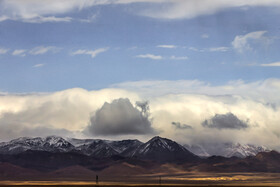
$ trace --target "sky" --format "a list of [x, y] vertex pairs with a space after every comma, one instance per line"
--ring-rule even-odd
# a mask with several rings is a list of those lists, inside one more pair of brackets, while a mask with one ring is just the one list
[[250, 143], [268, 146], [279, 150], [280, 125], [280, 55], [278, 51], [280, 44], [279, 26], [280, 4], [279, 0], [250, 0], [246, 1], [234, 0], [119, 0], [0, 0], [0, 140], [5, 141], [22, 136], [46, 136], [51, 134], [69, 137], [118, 139], [137, 138], [144, 141], [155, 135], [159, 135], [187, 144], [212, 144], [228, 142]]

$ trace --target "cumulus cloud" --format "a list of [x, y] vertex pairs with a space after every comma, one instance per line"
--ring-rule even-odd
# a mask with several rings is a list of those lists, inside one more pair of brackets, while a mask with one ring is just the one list
[[204, 127], [222, 129], [236, 129], [238, 130], [248, 128], [249, 125], [245, 122], [237, 118], [234, 114], [230, 113], [226, 113], [228, 114], [216, 114], [215, 116], [208, 120], [205, 120], [202, 124]]
[[149, 54], [144, 54], [142, 55], [138, 55], [135, 57], [140, 58], [145, 58], [155, 60], [162, 60], [163, 58], [163, 57], [159, 55]]
[[182, 124], [179, 122], [172, 122], [171, 124], [177, 128], [178, 129], [192, 129], [192, 126], [186, 124]]
[[268, 44], [272, 41], [267, 37], [263, 35], [268, 32], [266, 31], [258, 31], [254, 32], [251, 32], [245, 35], [240, 35], [236, 36], [232, 42], [233, 47], [239, 52], [242, 53], [245, 51], [250, 50], [252, 50], [252, 48], [251, 44], [254, 42], [259, 42], [263, 44]]
[[24, 49], [17, 49], [13, 51], [12, 55], [15, 56], [19, 56], [23, 57], [26, 56], [25, 52], [27, 51]]
[[35, 55], [39, 55], [44, 54], [48, 52], [56, 53], [57, 52], [61, 49], [58, 48], [53, 46], [38, 46], [34, 48], [29, 51], [30, 54]]
[[75, 55], [89, 55], [93, 58], [94, 58], [99, 54], [107, 51], [109, 48], [98, 48], [100, 49], [92, 50], [84, 50], [80, 49], [70, 54]]
[[147, 134], [151, 134], [155, 133], [154, 129], [151, 126], [151, 122], [148, 115], [146, 115], [148, 107], [147, 103], [138, 103], [142, 111], [140, 111], [135, 107], [131, 103], [129, 99], [124, 99], [120, 98], [109, 103], [106, 102], [100, 109], [96, 111], [95, 115], [90, 119], [90, 123], [87, 130], [94, 135], [117, 135], [142, 134], [146, 135]]

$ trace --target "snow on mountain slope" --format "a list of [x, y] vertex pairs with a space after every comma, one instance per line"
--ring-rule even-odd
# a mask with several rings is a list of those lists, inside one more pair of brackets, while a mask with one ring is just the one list
[[96, 157], [108, 157], [119, 154], [116, 150], [115, 150], [103, 140], [94, 140], [90, 143], [88, 144], [79, 145], [81, 146], [76, 147], [76, 151], [77, 150], [84, 154]]
[[47, 151], [54, 152], [69, 152], [69, 151], [74, 149], [75, 147], [64, 139], [60, 137], [54, 136], [47, 136], [49, 137], [42, 138], [38, 137], [34, 138], [24, 137], [12, 140], [9, 142], [5, 142], [0, 144], [0, 153], [5, 154], [15, 154], [29, 150]]
[[198, 159], [198, 157], [179, 144], [171, 140], [157, 136], [148, 141], [148, 142], [141, 145], [131, 154], [132, 157], [136, 157], [146, 159], [161, 161], [168, 161], [193, 160]]
[[[100, 157], [102, 152], [106, 157], [118, 154], [122, 154], [124, 152], [128, 152], [135, 149], [139, 146], [139, 145], [144, 144], [138, 140], [129, 140], [113, 141], [109, 140], [93, 139], [76, 139], [70, 138], [72, 139], [66, 139], [75, 146], [77, 150], [82, 152], [84, 154], [91, 155], [95, 154], [93, 155]], [[97, 153], [93, 154], [95, 153], [93, 152], [99, 152]]]
[[122, 153], [127, 152], [131, 151], [129, 150], [134, 150], [139, 146], [143, 144], [143, 143], [138, 140], [134, 139], [136, 140], [128, 140], [116, 141], [112, 141], [108, 143], [108, 144], [118, 152], [122, 154]]
[[230, 157], [234, 156], [242, 158], [244, 158], [248, 156], [254, 156], [258, 154], [260, 152], [266, 152], [271, 151], [271, 150], [263, 146], [257, 146], [250, 144], [240, 145], [242, 144], [236, 143], [227, 143], [226, 145], [225, 143], [224, 153], [223, 151], [222, 156], [226, 157]]
[[250, 144], [245, 144], [243, 145], [239, 143], [224, 143], [222, 144], [217, 144], [204, 146], [198, 145], [184, 145], [184, 147], [185, 147], [193, 153], [201, 157], [207, 157], [215, 155], [229, 158], [235, 156], [235, 157], [244, 158], [248, 156], [254, 156], [258, 154], [260, 152], [265, 152], [272, 151], [264, 146], [258, 146]]
[[249, 156], [254, 156], [260, 152], [266, 152], [271, 150], [263, 146], [256, 146], [251, 144], [227, 143], [207, 146], [195, 145], [185, 145], [184, 147], [173, 141], [168, 139], [156, 136], [147, 142], [143, 143], [137, 140], [126, 140], [116, 141], [96, 139], [76, 139], [70, 138], [66, 140], [57, 136], [49, 136], [44, 138], [39, 137], [35, 138], [24, 137], [5, 142], [0, 143], [0, 154], [17, 154], [29, 150], [55, 152], [75, 152], [100, 158], [105, 157], [110, 157], [114, 155], [120, 155], [126, 157], [137, 157], [146, 159], [165, 160], [182, 160], [195, 159], [197, 155], [201, 157], [207, 157], [213, 155], [217, 155], [227, 157], [232, 157], [234, 156], [242, 158]]

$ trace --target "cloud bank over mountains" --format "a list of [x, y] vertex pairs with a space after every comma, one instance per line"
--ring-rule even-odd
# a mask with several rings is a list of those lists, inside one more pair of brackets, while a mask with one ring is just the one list
[[0, 97], [0, 134], [1, 140], [7, 140], [21, 136], [43, 136], [49, 134], [54, 134], [62, 136], [87, 137], [96, 138], [108, 137], [113, 138], [130, 136], [145, 140], [153, 134], [168, 137], [180, 142], [191, 144], [199, 144], [225, 142], [254, 143], [277, 149], [280, 134], [279, 125], [280, 121], [279, 94], [274, 94], [280, 92], [280, 79], [270, 79], [265, 81], [246, 83], [241, 81], [231, 82], [225, 85], [214, 86], [198, 81], [165, 81], [135, 82], [133, 88], [131, 83], [118, 84], [119, 88], [111, 88], [94, 91], [89, 91], [77, 88], [51, 93], [41, 93], [19, 94], [2, 93]]

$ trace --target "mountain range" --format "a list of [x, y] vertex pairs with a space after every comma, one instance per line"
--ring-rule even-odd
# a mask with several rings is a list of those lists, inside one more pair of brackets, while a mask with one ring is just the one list
[[[52, 152], [74, 152], [98, 158], [103, 158], [110, 157], [114, 155], [119, 155], [125, 157], [134, 157], [152, 159], [158, 158], [160, 155], [160, 160], [185, 159], [188, 157], [192, 159], [197, 156], [202, 157], [217, 156], [221, 156], [229, 158], [235, 156], [235, 157], [244, 158], [248, 156], [254, 156], [261, 152], [272, 151], [264, 146], [257, 146], [249, 144], [242, 145], [238, 143], [228, 143], [215, 145], [215, 151], [211, 150], [211, 148], [207, 146], [195, 145], [185, 145], [183, 146], [171, 140], [157, 136], [145, 143], [135, 139], [133, 140], [126, 140], [116, 141], [96, 139], [81, 139], [69, 138], [65, 139], [57, 136], [49, 136], [44, 138], [39, 137], [33, 138], [23, 137], [6, 142], [0, 143], [0, 154], [17, 154], [28, 150]], [[172, 153], [177, 153], [172, 155]]]
[[141, 175], [159, 173], [174, 173], [190, 171], [213, 172], [280, 172], [280, 154], [275, 151], [270, 151], [264, 147], [256, 146], [250, 146], [238, 144], [227, 144], [224, 153], [227, 156], [198, 156], [190, 151], [195, 150], [204, 154], [209, 154], [201, 147], [189, 146], [183, 146], [171, 140], [157, 136], [144, 143], [137, 140], [127, 140], [115, 141], [96, 139], [75, 139], [71, 138], [67, 139], [55, 136], [49, 136], [44, 138], [20, 138], [6, 142], [0, 143], [0, 179], [7, 180], [16, 177], [19, 179], [24, 178], [42, 178], [42, 179], [55, 177], [68, 178], [80, 178], [92, 176], [95, 173], [112, 176], [119, 175]]

